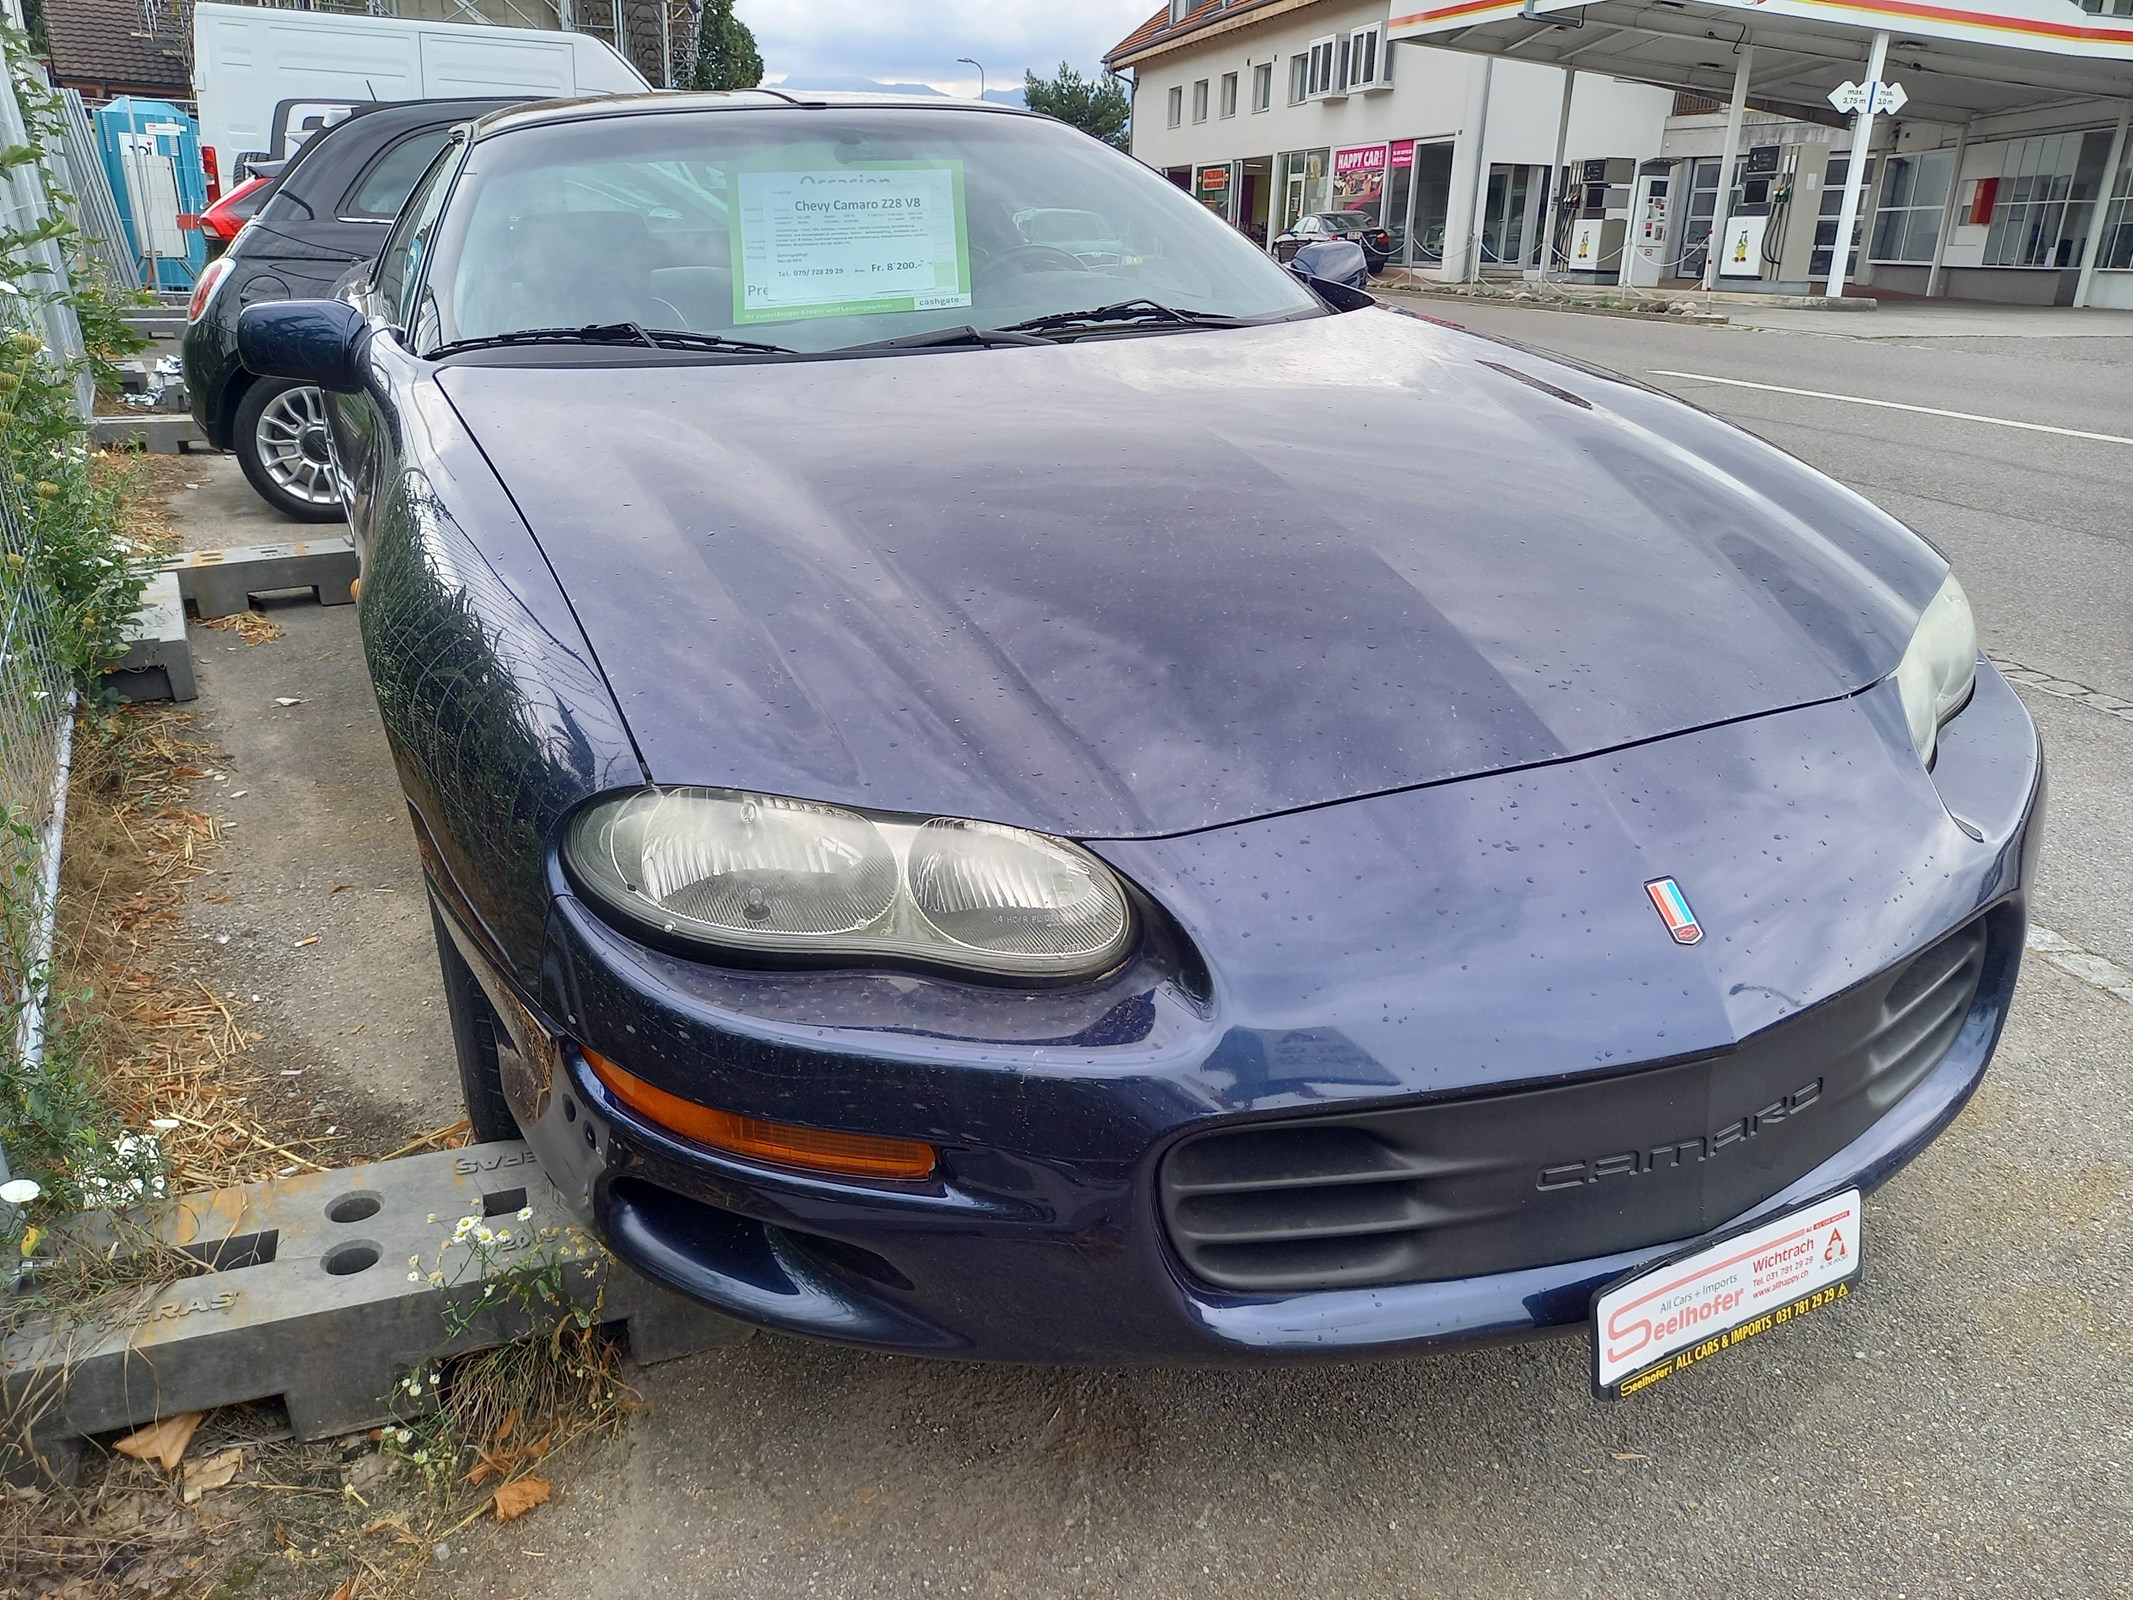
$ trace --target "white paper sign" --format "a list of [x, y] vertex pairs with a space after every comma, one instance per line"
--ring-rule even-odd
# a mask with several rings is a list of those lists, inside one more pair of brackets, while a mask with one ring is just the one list
[[1623, 1393], [1783, 1323], [1830, 1300], [1826, 1288], [1841, 1296], [1860, 1264], [1860, 1194], [1850, 1190], [1731, 1237], [1700, 1252], [1610, 1288], [1595, 1300], [1595, 1387], [1605, 1392], [1620, 1384]]
[[736, 322], [744, 323], [968, 306], [971, 294], [960, 163], [944, 162], [856, 166], [809, 172], [738, 172], [739, 207], [733, 237]]

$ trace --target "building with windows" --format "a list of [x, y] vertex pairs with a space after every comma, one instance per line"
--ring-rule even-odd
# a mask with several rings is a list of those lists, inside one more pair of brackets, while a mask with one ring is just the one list
[[1594, 74], [1580, 74], [1570, 95], [1563, 70], [1392, 42], [1388, 0], [1174, 0], [1107, 55], [1106, 65], [1131, 77], [1134, 91], [1133, 150], [1263, 245], [1309, 214], [1363, 212], [1392, 235], [1394, 261], [1450, 278], [1541, 270], [1549, 253], [1557, 164], [1611, 163], [1615, 170], [1658, 147], [1673, 98], [1667, 91]]
[[[1683, 93], [1658, 145], [1636, 165], [1621, 272], [1632, 283], [1702, 281], [1730, 289], [1868, 286], [1875, 295], [1942, 295], [2010, 303], [2133, 306], [2133, 0], [1587, 0], [1447, 0], [1389, 18], [1388, 37], [1498, 61], [1540, 62], [1671, 86]], [[1888, 91], [1870, 107], [1833, 104], [1859, 84]]]
[[[1396, 260], [1447, 278], [1542, 270], [1582, 281], [1793, 292], [1859, 285], [1876, 294], [2133, 308], [2133, 0], [1545, 0], [1451, 0], [1420, 11], [1372, 0], [1172, 0], [1106, 58], [1135, 82], [1134, 151], [1261, 242], [1315, 211], [1366, 211], [1394, 236]], [[1842, 84], [1895, 85], [1899, 104], [1870, 117], [1839, 110], [1828, 98]]]

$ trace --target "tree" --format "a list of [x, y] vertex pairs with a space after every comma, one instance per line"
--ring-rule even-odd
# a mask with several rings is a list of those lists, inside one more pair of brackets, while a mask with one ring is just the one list
[[765, 69], [751, 28], [735, 15], [735, 0], [706, 0], [701, 14], [698, 53], [689, 87], [698, 90], [724, 90], [753, 88], [759, 86]]
[[1120, 77], [1106, 73], [1100, 80], [1088, 80], [1063, 60], [1055, 77], [1043, 80], [1032, 72], [1025, 72], [1025, 95], [1028, 108], [1066, 122], [1119, 149], [1128, 149], [1131, 100]]

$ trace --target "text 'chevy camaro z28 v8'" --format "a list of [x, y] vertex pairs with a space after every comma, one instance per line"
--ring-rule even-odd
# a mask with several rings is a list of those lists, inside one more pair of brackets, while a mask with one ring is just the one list
[[[2016, 981], [2042, 786], [2038, 744], [1942, 556], [1869, 503], [1748, 434], [1636, 383], [1408, 315], [1286, 271], [1156, 175], [1057, 123], [1003, 109], [759, 94], [582, 101], [498, 112], [457, 131], [348, 300], [250, 307], [239, 330], [248, 366], [332, 391], [336, 448], [363, 561], [360, 625], [431, 882], [470, 1112], [482, 1138], [522, 1136], [615, 1252], [652, 1278], [750, 1323], [900, 1352], [1084, 1362], [1341, 1358], [1590, 1325], [1600, 1390], [1619, 1394], [1852, 1292], [1861, 1201], [1953, 1118], [1986, 1070]], [[1120, 247], [1096, 259], [1025, 237], [1018, 217], [1090, 215]]]

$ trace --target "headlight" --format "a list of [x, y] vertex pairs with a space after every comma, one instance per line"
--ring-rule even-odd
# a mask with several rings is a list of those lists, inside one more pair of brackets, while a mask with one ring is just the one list
[[1091, 976], [1114, 965], [1127, 950], [1133, 917], [1119, 882], [1098, 859], [1073, 844], [1029, 831], [978, 821], [892, 817], [794, 799], [719, 788], [643, 788], [595, 804], [577, 815], [563, 841], [564, 864], [581, 890], [622, 919], [657, 934], [744, 956], [903, 960], [1034, 979]]
[[1978, 647], [1974, 619], [1963, 589], [1951, 572], [1923, 612], [1896, 673], [1914, 745], [1921, 759], [1930, 764], [1934, 756], [1939, 728], [1966, 703], [1974, 687]]

